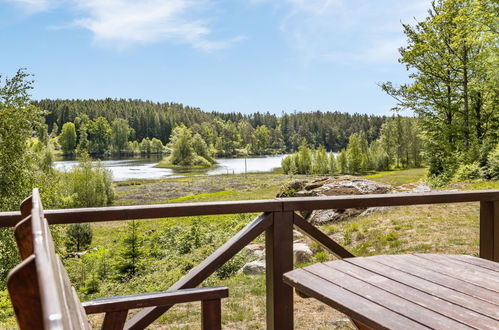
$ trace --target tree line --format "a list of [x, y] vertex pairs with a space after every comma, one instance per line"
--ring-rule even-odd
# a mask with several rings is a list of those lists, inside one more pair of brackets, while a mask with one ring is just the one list
[[313, 174], [324, 175], [347, 174], [358, 174], [370, 171], [381, 171], [396, 168], [403, 168], [420, 167], [423, 161], [422, 156], [422, 144], [417, 123], [418, 119], [395, 116], [386, 120], [381, 129], [381, 137], [369, 143], [365, 133], [355, 133], [350, 136], [348, 146], [337, 154], [333, 152], [328, 153], [325, 146], [321, 145], [316, 149], [310, 148], [304, 139], [297, 152], [284, 158], [282, 162], [283, 172], [287, 174]]
[[446, 183], [457, 173], [469, 172], [470, 177], [479, 176], [490, 179], [499, 175], [493, 164], [497, 159], [499, 135], [499, 77], [498, 73], [499, 61], [499, 35], [498, 24], [499, 2], [491, 0], [438, 0], [432, 2], [426, 18], [420, 22], [403, 25], [403, 30], [407, 38], [407, 45], [400, 48], [399, 62], [405, 65], [409, 73], [410, 82], [397, 87], [391, 82], [382, 83], [381, 88], [398, 101], [397, 111], [409, 109], [419, 116], [426, 162], [429, 167], [429, 176]]
[[95, 155], [118, 154], [153, 153], [159, 152], [161, 142], [163, 146], [170, 142], [174, 129], [181, 125], [188, 127], [194, 136], [199, 135], [207, 145], [214, 156], [228, 156], [240, 154], [251, 154], [258, 155], [297, 151], [303, 137], [312, 146], [324, 145], [328, 150], [338, 151], [346, 147], [350, 134], [363, 132], [370, 143], [379, 137], [380, 129], [385, 117], [381, 116], [328, 112], [296, 113], [279, 115], [257, 112], [252, 114], [204, 112], [199, 109], [173, 103], [156, 103], [138, 100], [113, 99], [89, 100], [43, 100], [31, 102], [37, 107], [44, 110], [47, 134], [53, 137], [62, 135], [60, 144], [64, 153], [70, 154], [83, 150]]

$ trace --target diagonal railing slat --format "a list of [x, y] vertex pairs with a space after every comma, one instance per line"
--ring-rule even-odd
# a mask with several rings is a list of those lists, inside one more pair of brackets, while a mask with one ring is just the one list
[[[199, 285], [222, 265], [228, 261], [240, 251], [249, 243], [261, 234], [273, 224], [273, 218], [271, 213], [262, 213], [253, 220], [228, 241], [198, 265], [192, 269], [178, 281], [171, 286], [169, 290], [175, 290], [195, 287]], [[146, 308], [142, 310], [126, 323], [125, 328], [130, 330], [139, 329], [143, 329], [154, 321], [170, 308], [171, 306], [156, 307]]]
[[294, 213], [293, 218], [294, 224], [301, 232], [305, 234], [328, 250], [332, 253], [341, 258], [349, 258], [355, 256], [347, 250], [321, 231], [311, 224], [298, 214]]

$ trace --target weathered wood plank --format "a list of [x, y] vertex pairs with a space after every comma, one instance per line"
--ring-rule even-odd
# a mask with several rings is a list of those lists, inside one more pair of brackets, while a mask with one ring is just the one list
[[407, 205], [430, 204], [453, 203], [480, 201], [492, 201], [498, 199], [499, 190], [483, 190], [481, 191], [463, 191], [459, 192], [443, 191], [427, 193], [393, 194], [345, 195], [347, 196], [288, 198], [279, 199], [283, 204], [283, 211], [327, 209], [339, 209], [354, 208]]
[[293, 329], [293, 292], [292, 288], [283, 282], [283, 274], [293, 269], [293, 212], [274, 212], [273, 226], [267, 229], [265, 234], [266, 242], [266, 295], [267, 329]]
[[7, 278], [7, 286], [9, 293], [11, 302], [16, 315], [18, 325], [21, 330], [36, 329], [43, 323], [42, 312], [42, 307], [40, 301], [36, 267], [35, 256], [31, 255], [13, 269], [10, 272]]
[[374, 303], [366, 298], [355, 295], [341, 287], [333, 284], [329, 285], [324, 285], [324, 279], [303, 269], [298, 269], [284, 274], [284, 281], [302, 292], [323, 302], [367, 326], [376, 329], [427, 329], [429, 328], [389, 309], [380, 305]]
[[353, 258], [345, 261], [353, 265], [385, 277], [416, 289], [423, 291], [439, 298], [478, 312], [487, 315], [489, 315], [498, 320], [499, 320], [499, 306], [494, 304], [474, 297], [444, 286], [432, 282], [427, 279], [416, 276], [410, 273], [410, 271], [406, 272], [396, 269], [375, 261], [375, 258], [367, 257], [369, 258]]
[[[49, 210], [45, 211], [45, 216], [50, 224], [61, 224], [91, 222], [115, 221], [141, 219], [151, 219], [173, 217], [179, 217], [224, 214], [253, 213], [280, 211], [282, 208], [282, 203], [276, 199], [266, 200], [233, 201], [221, 202], [185, 203], [158, 204], [154, 205], [124, 206], [67, 209]], [[6, 212], [0, 214], [0, 227], [13, 226], [22, 219], [19, 212]]]
[[294, 224], [298, 229], [311, 238], [320, 244], [332, 253], [336, 255], [341, 258], [349, 258], [355, 256], [347, 250], [321, 231], [301, 217], [299, 214], [293, 213], [293, 217]]
[[[499, 328], [499, 310], [497, 306], [491, 305], [493, 307], [490, 311], [492, 315], [488, 316], [474, 310], [480, 310], [480, 304], [471, 305], [467, 303], [468, 308], [464, 307], [461, 303], [456, 303], [444, 298], [439, 294], [435, 294], [430, 291], [428, 287], [423, 287], [429, 283], [422, 280], [410, 278], [408, 274], [401, 273], [385, 276], [347, 261], [339, 260], [321, 264], [319, 265], [329, 267], [390, 293], [430, 310], [459, 322], [475, 328], [483, 328], [494, 329]], [[443, 296], [448, 295], [451, 297], [456, 293], [451, 290], [447, 290]], [[358, 264], [362, 265], [370, 258], [365, 258]], [[433, 288], [438, 290], [434, 284]], [[413, 285], [406, 284], [408, 282]]]
[[221, 330], [221, 302], [219, 298], [214, 300], [206, 300], [202, 301], [202, 330]]
[[[467, 272], [472, 271], [476, 273], [480, 274], [481, 277], [488, 278], [492, 279], [497, 282], [499, 289], [499, 275], [496, 271], [469, 263], [467, 263], [461, 260], [453, 258], [449, 258], [447, 255], [435, 254], [424, 254], [416, 253], [415, 256], [430, 260], [434, 262], [441, 263], [447, 266], [457, 269], [462, 269]], [[483, 261], [487, 261], [486, 259], [482, 259]]]
[[499, 263], [485, 259], [481, 258], [477, 258], [467, 255], [448, 255], [448, 257], [454, 259], [477, 266], [481, 267], [498, 272], [499, 272]]
[[499, 200], [495, 198], [495, 201], [480, 201], [480, 257], [486, 259], [499, 262]]
[[102, 330], [122, 330], [127, 318], [128, 310], [120, 310], [122, 311], [109, 312], [105, 314], [104, 320], [102, 326]]
[[499, 293], [499, 277], [487, 274], [472, 267], [468, 267], [467, 269], [460, 269], [460, 272], [455, 271], [455, 267], [452, 263], [429, 256], [421, 255], [415, 255], [417, 258], [411, 258], [411, 262], [422, 267], [428, 268], [440, 273], [448, 275], [460, 280], [477, 285], [489, 290]]
[[461, 292], [465, 294], [491, 303], [499, 306], [499, 294], [472, 283], [466, 282], [448, 275], [440, 273], [431, 269], [417, 265], [409, 260], [409, 258], [404, 258], [401, 256], [384, 255], [382, 256], [374, 256], [369, 258], [375, 261], [393, 268], [427, 280], [442, 286]]
[[97, 299], [83, 303], [84, 308], [87, 314], [90, 314], [135, 309], [153, 306], [160, 306], [173, 305], [179, 303], [194, 302], [204, 300], [214, 300], [228, 297], [228, 289], [225, 287], [207, 287], [205, 288], [183, 289], [184, 290], [162, 292], [158, 293], [152, 293], [103, 298]]
[[415, 303], [409, 299], [394, 294], [383, 289], [381, 289], [367, 282], [322, 264], [315, 264], [305, 268], [305, 270], [323, 279], [323, 285], [326, 286], [330, 283], [343, 288], [352, 293], [350, 299], [355, 300], [361, 297], [371, 301], [373, 305], [377, 304], [383, 306], [416, 322], [432, 328], [465, 329], [472, 328], [458, 321], [447, 318], [441, 314]]
[[33, 254], [32, 226], [31, 225], [31, 215], [29, 215], [16, 225], [14, 232], [16, 242], [21, 259], [23, 260]]
[[[481, 191], [436, 192], [417, 194], [354, 195], [346, 196], [339, 196], [296, 198], [283, 198], [279, 199], [221, 202], [165, 204], [159, 205], [124, 206], [93, 208], [48, 210], [44, 213], [50, 224], [58, 224], [111, 221], [142, 219], [149, 219], [169, 217], [194, 216], [218, 214], [249, 213], [337, 208], [342, 209], [347, 208], [427, 204], [452, 203], [482, 201], [489, 202], [499, 200], [499, 190], [485, 190]], [[19, 212], [1, 212], [0, 217], [0, 227], [13, 226], [22, 219]]]
[[[195, 287], [199, 285], [222, 265], [229, 260], [241, 250], [245, 246], [266, 230], [273, 222], [273, 217], [268, 212], [260, 215], [251, 222], [228, 241], [183, 277], [172, 286], [169, 291]], [[155, 307], [145, 308], [134, 316], [134, 317], [125, 324], [125, 329], [143, 329], [167, 311], [172, 306]]]

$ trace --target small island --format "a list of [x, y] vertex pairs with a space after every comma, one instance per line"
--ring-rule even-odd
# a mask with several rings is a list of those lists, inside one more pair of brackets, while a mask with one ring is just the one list
[[169, 153], [156, 167], [166, 168], [205, 168], [213, 166], [215, 162], [209, 147], [200, 134], [193, 134], [191, 130], [182, 124], [178, 126], [173, 130], [170, 138], [170, 142], [167, 146]]

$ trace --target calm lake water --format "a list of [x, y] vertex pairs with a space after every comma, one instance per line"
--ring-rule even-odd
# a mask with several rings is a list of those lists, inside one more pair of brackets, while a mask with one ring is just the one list
[[[181, 177], [185, 175], [185, 171], [165, 168], [157, 168], [153, 167], [162, 159], [158, 158], [132, 158], [128, 159], [121, 159], [103, 160], [101, 164], [112, 171], [114, 181], [121, 181], [135, 179], [151, 179]], [[245, 173], [245, 158], [217, 158], [215, 167], [208, 170], [201, 170], [194, 172], [200, 175], [238, 174]], [[281, 166], [281, 160], [287, 155], [280, 155], [276, 156], [270, 156], [246, 159], [246, 169], [248, 173], [263, 172], [268, 172]], [[62, 171], [70, 171], [78, 162], [74, 160], [63, 160], [54, 162], [55, 168]]]

